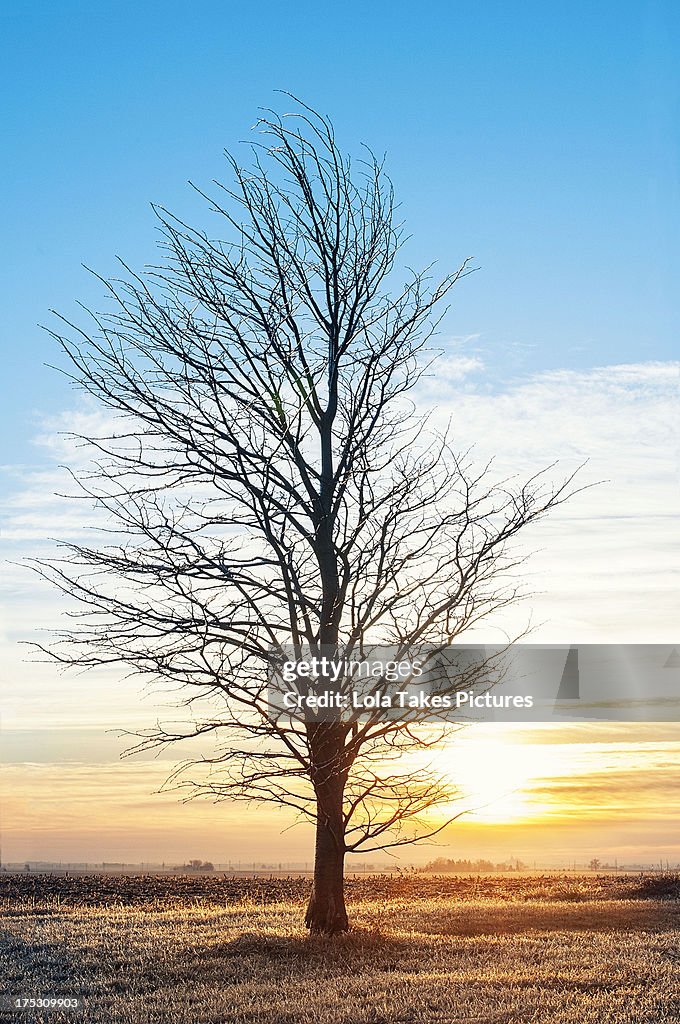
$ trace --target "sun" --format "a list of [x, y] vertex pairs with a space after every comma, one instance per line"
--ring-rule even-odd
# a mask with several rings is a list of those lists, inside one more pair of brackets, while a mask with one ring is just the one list
[[545, 764], [545, 746], [539, 751], [535, 745], [526, 742], [521, 728], [494, 724], [477, 726], [472, 730], [460, 732], [450, 745], [433, 752], [429, 760], [432, 768], [447, 778], [457, 787], [458, 795], [456, 801], [441, 809], [444, 813], [465, 811], [464, 820], [478, 823], [506, 825], [528, 821], [546, 812], [549, 807], [533, 793], [534, 783], [547, 774], [552, 774], [557, 766]]

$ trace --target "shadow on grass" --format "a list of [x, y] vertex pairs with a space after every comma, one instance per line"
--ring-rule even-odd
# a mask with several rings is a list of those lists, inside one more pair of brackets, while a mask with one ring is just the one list
[[229, 941], [210, 943], [166, 964], [167, 979], [175, 984], [189, 979], [209, 982], [216, 977], [231, 984], [267, 978], [268, 982], [277, 984], [321, 977], [344, 977], [366, 975], [381, 975], [406, 969], [411, 973], [418, 973], [418, 967], [413, 958], [420, 942], [407, 936], [390, 936], [373, 929], [357, 928], [346, 934], [333, 937], [284, 936], [245, 933]]
[[479, 938], [499, 938], [523, 934], [570, 932], [665, 931], [677, 928], [680, 918], [677, 907], [666, 902], [642, 903], [632, 901], [585, 904], [525, 904], [460, 906], [448, 911], [438, 908], [428, 912], [415, 906], [411, 914], [400, 913], [399, 933], [391, 933], [389, 912], [384, 917], [385, 932], [381, 927], [355, 927], [348, 933], [331, 938], [302, 935], [289, 936], [246, 932], [229, 941], [212, 943], [197, 951], [197, 958], [230, 960], [262, 957], [271, 962], [341, 963], [362, 961], [372, 963], [397, 955], [411, 955], [420, 946], [428, 946], [440, 940]]
[[336, 964], [345, 961], [355, 962], [359, 959], [372, 960], [386, 955], [413, 951], [413, 940], [409, 937], [387, 935], [376, 928], [358, 928], [333, 937], [298, 935], [300, 936], [282, 936], [245, 933], [227, 942], [210, 944], [199, 951], [199, 957], [213, 959], [217, 957], [224, 959], [265, 957], [269, 962], [322, 962], [326, 964], [332, 959]]

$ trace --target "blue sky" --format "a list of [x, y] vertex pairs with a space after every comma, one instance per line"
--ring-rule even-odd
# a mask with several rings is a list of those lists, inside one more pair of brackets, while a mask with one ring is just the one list
[[437, 260], [443, 270], [474, 254], [482, 271], [461, 284], [443, 336], [466, 337], [503, 378], [559, 367], [575, 368], [674, 356], [679, 322], [674, 297], [679, 255], [677, 50], [680, 8], [672, 2], [520, 3], [345, 4], [340, 10], [309, 3], [284, 5], [266, 2], [255, 5], [224, 3], [119, 3], [5, 4], [0, 18], [4, 143], [1, 197], [5, 245], [1, 337], [6, 392], [2, 405], [2, 462], [36, 458], [29, 443], [41, 414], [58, 412], [73, 403], [66, 381], [42, 366], [56, 357], [52, 342], [35, 325], [49, 321], [50, 306], [72, 315], [77, 300], [96, 307], [102, 292], [80, 267], [82, 262], [107, 275], [118, 253], [136, 267], [154, 258], [154, 221], [148, 204], [154, 200], [207, 225], [211, 221], [186, 184], [188, 177], [203, 186], [227, 171], [220, 152], [246, 138], [260, 105], [288, 105], [274, 90], [289, 89], [333, 117], [342, 143], [356, 153], [362, 141], [385, 153], [412, 239], [407, 254], [414, 266]]

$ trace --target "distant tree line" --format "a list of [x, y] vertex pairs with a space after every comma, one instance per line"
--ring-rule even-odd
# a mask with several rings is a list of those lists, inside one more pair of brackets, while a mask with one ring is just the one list
[[448, 872], [480, 872], [523, 870], [527, 867], [523, 861], [514, 858], [508, 862], [507, 861], [495, 863], [489, 860], [483, 859], [472, 860], [464, 859], [437, 858], [424, 866], [421, 870], [425, 872], [443, 873]]

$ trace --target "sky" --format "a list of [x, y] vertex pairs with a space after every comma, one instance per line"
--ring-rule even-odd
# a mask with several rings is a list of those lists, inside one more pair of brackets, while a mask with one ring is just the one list
[[[39, 324], [55, 325], [50, 309], [78, 318], [78, 302], [96, 309], [103, 291], [82, 264], [105, 276], [116, 273], [116, 255], [136, 268], [155, 260], [154, 201], [209, 229], [212, 220], [186, 181], [205, 187], [227, 174], [224, 147], [244, 155], [260, 108], [289, 109], [286, 89], [332, 117], [342, 147], [359, 157], [363, 143], [385, 156], [408, 232], [408, 263], [445, 272], [470, 255], [480, 270], [457, 285], [439, 340], [446, 353], [438, 374], [423, 385], [418, 400], [452, 422], [461, 441], [520, 473], [559, 459], [566, 468], [588, 460], [584, 482], [607, 481], [583, 495], [538, 531], [530, 573], [536, 638], [553, 642], [671, 642], [677, 635], [678, 390], [679, 142], [679, 7], [671, 1], [509, 5], [492, 1], [478, 6], [459, 3], [343, 5], [332, 20], [319, 4], [5, 4], [0, 12], [2, 147], [0, 202], [4, 237], [0, 331], [4, 386], [0, 413], [3, 597], [0, 721], [3, 851], [5, 859], [160, 859], [198, 855], [223, 860], [264, 856], [272, 826], [263, 811], [251, 810], [236, 840], [241, 809], [178, 805], [175, 797], [153, 795], [162, 781], [164, 764], [117, 762], [121, 744], [103, 730], [140, 723], [155, 714], [153, 694], [140, 701], [138, 684], [109, 676], [59, 677], [52, 668], [29, 663], [19, 643], [58, 621], [60, 603], [14, 562], [49, 550], [51, 537], [73, 538], [86, 526], [82, 511], [54, 494], [67, 488], [58, 466], [79, 457], [61, 433], [98, 416], [49, 364], [60, 363], [54, 344]], [[451, 848], [561, 859], [575, 846], [652, 859], [660, 849], [680, 860], [677, 826], [678, 732], [649, 723], [643, 738], [619, 726], [596, 734], [469, 738], [466, 756], [450, 753], [449, 770], [472, 790], [479, 762], [505, 764], [510, 747], [524, 768], [512, 812], [500, 791], [496, 817], [470, 814], [450, 841]], [[279, 840], [288, 860], [303, 859], [308, 837], [295, 829]], [[200, 837], [201, 850], [189, 849], [190, 836]]]

